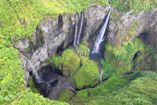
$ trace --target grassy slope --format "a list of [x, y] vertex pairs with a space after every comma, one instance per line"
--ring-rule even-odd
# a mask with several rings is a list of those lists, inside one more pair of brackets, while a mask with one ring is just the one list
[[128, 75], [117, 77], [112, 77], [106, 81], [105, 81], [96, 87], [83, 90], [80, 91], [76, 93], [75, 97], [69, 102], [71, 102], [75, 103], [77, 105], [84, 105], [85, 102], [85, 105], [131, 105], [156, 105], [157, 101], [157, 96], [156, 98], [157, 90], [156, 86], [157, 82], [157, 73], [153, 72], [143, 71], [139, 71], [141, 72], [136, 72], [130, 75]]
[[92, 97], [87, 105], [93, 105], [91, 104], [98, 105], [116, 105], [114, 104], [127, 105], [129, 104], [134, 105], [156, 105], [157, 101], [156, 98], [157, 100], [156, 93], [157, 95], [157, 90], [156, 86], [157, 82], [157, 73], [153, 72], [143, 71], [141, 71], [138, 77], [130, 82], [120, 89], [116, 91], [113, 91], [109, 94], [102, 94], [98, 96]]
[[155, 0], [127, 0], [129, 1], [123, 0], [110, 0], [112, 7], [115, 7], [122, 11], [126, 12], [130, 10], [135, 9], [134, 13], [137, 13], [143, 10], [147, 10], [145, 11], [151, 10], [157, 7], [157, 1]]

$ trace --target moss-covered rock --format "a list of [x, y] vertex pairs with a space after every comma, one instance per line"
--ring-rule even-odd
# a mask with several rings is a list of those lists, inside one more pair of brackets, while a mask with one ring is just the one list
[[86, 99], [88, 97], [88, 93], [87, 90], [80, 90], [82, 91], [78, 91], [76, 95], [77, 96], [81, 98]]
[[46, 62], [52, 62], [55, 67], [60, 69], [63, 70], [63, 75], [68, 76], [69, 76], [73, 75], [80, 66], [80, 57], [72, 50], [74, 49], [66, 49], [62, 54], [61, 56], [55, 56], [55, 54], [51, 57], [46, 60]]
[[60, 93], [59, 98], [59, 99], [57, 100], [62, 101], [68, 102], [71, 97], [73, 96], [73, 92], [67, 89], [64, 90], [64, 91]]
[[71, 80], [74, 82], [75, 82], [77, 90], [78, 89], [82, 89], [84, 87], [92, 87], [98, 83], [100, 79], [99, 74], [99, 70], [98, 66], [94, 61], [90, 60], [87, 58], [83, 58], [82, 61], [82, 65], [78, 70], [74, 76], [73, 76]]
[[87, 57], [89, 57], [90, 51], [90, 49], [88, 47], [81, 44], [79, 47], [81, 51], [82, 51], [84, 56]]
[[73, 75], [80, 66], [80, 60], [79, 56], [75, 53], [74, 52], [72, 49], [68, 49], [64, 51], [62, 55], [63, 63], [63, 74], [71, 76], [72, 75]]

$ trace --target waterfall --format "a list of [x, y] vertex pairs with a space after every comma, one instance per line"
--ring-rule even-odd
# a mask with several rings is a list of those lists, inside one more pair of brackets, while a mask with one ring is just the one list
[[[109, 9], [109, 10], [105, 23], [104, 23], [102, 28], [101, 29], [99, 34], [96, 39], [94, 44], [94, 48], [92, 52], [93, 53], [98, 53], [99, 52], [99, 48], [101, 43], [105, 38], [104, 36], [107, 26], [109, 20], [111, 9]], [[110, 8], [112, 7], [108, 7]]]
[[75, 24], [75, 32], [73, 45], [78, 49], [80, 50], [82, 57], [83, 55], [83, 54], [81, 50], [76, 46], [76, 42], [78, 29], [78, 24], [79, 16], [78, 12], [76, 12], [76, 16], [75, 19], [76, 17]]
[[75, 33], [73, 45], [76, 47], [78, 47], [76, 45], [76, 41], [78, 28], [78, 24], [79, 16], [78, 12], [76, 12], [76, 15], [75, 20], [76, 18], [75, 23]]
[[[37, 83], [43, 83], [44, 82], [50, 87], [49, 83], [48, 83], [45, 81], [41, 81], [38, 74], [35, 69], [35, 68], [30, 60], [19, 51], [22, 56], [26, 59], [27, 59], [27, 60], [29, 63], [33, 73], [35, 77]], [[16, 49], [13, 45], [11, 46]], [[12, 44], [12, 43], [11, 42], [11, 44]]]
[[48, 83], [45, 81], [41, 81], [38, 74], [35, 69], [35, 68], [32, 63], [27, 57], [22, 54], [21, 55], [25, 58], [25, 60], [26, 58], [29, 63], [34, 75], [36, 79], [36, 80], [37, 83], [41, 83], [45, 82], [48, 86], [50, 86], [49, 83]]
[[100, 73], [100, 83], [102, 83], [103, 77], [103, 69]]
[[79, 45], [80, 36], [82, 31], [82, 28], [84, 20], [84, 11], [82, 11], [81, 14], [81, 23], [78, 35], [77, 41], [77, 45]]

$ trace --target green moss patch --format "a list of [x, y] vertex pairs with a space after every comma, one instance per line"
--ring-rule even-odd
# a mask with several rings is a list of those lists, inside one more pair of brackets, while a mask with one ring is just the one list
[[73, 92], [68, 90], [67, 88], [66, 90], [60, 93], [59, 98], [59, 99], [57, 100], [62, 101], [68, 102], [71, 97], [73, 96]]
[[61, 56], [55, 56], [55, 54], [51, 55], [53, 56], [49, 58], [45, 61], [48, 62], [52, 62], [56, 68], [58, 68], [62, 70], [63, 70], [63, 75], [69, 76], [73, 75], [80, 66], [80, 59], [78, 55], [72, 50], [74, 49], [66, 49], [62, 54]]
[[99, 74], [99, 69], [97, 65], [94, 61], [90, 60], [87, 59], [89, 58], [83, 58], [82, 61], [82, 66], [78, 69], [77, 73], [73, 76], [71, 80], [76, 83], [76, 88], [79, 89], [80, 89], [84, 87], [90, 87], [88, 86], [92, 87], [99, 82], [100, 79]]

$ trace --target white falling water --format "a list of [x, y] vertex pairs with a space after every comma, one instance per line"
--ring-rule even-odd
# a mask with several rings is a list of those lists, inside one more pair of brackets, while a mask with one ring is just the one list
[[[26, 58], [29, 63], [33, 73], [36, 79], [37, 84], [38, 83], [42, 83], [45, 82], [49, 87], [50, 85], [45, 81], [41, 81], [38, 74], [35, 69], [35, 68], [30, 60], [25, 56], [21, 53], [20, 54], [25, 58], [25, 60]], [[13, 44], [12, 47], [14, 48]], [[19, 52], [20, 52], [20, 51], [19, 50]]]
[[77, 41], [77, 45], [79, 45], [80, 36], [82, 31], [82, 28], [84, 20], [84, 15], [83, 17], [84, 12], [82, 10], [81, 19], [81, 23], [78, 35]]
[[38, 74], [35, 69], [35, 68], [32, 63], [27, 57], [22, 54], [21, 55], [25, 58], [26, 58], [29, 63], [34, 75], [36, 79], [37, 84], [38, 83], [42, 83], [45, 82], [49, 87], [50, 85], [45, 81], [41, 81]]
[[73, 45], [78, 49], [80, 50], [82, 57], [83, 55], [83, 54], [81, 50], [76, 46], [76, 42], [78, 29], [78, 23], [79, 15], [76, 11], [76, 15], [75, 28], [75, 33]]
[[78, 47], [76, 45], [76, 41], [78, 29], [78, 20], [79, 16], [77, 12], [76, 11], [76, 15], [75, 19], [76, 17], [75, 24], [75, 32], [73, 45], [76, 47]]
[[100, 83], [102, 83], [103, 77], [103, 69], [100, 73]]
[[107, 26], [109, 20], [111, 9], [109, 9], [109, 12], [106, 19], [105, 23], [104, 23], [102, 28], [101, 29], [99, 34], [96, 39], [94, 44], [94, 48], [92, 52], [93, 53], [98, 53], [99, 52], [99, 48], [101, 43], [105, 38], [104, 36]]

